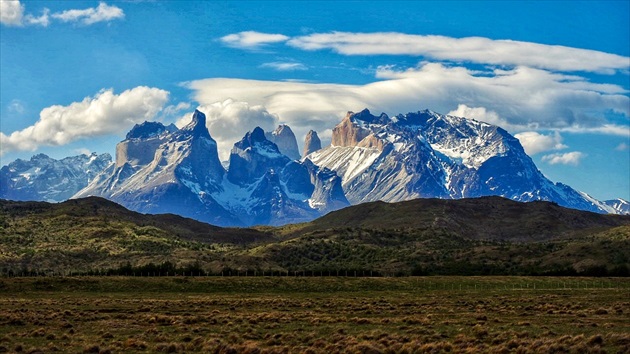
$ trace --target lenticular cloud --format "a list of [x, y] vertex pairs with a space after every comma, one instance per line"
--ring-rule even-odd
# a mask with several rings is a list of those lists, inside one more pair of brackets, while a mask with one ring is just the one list
[[465, 61], [484, 64], [516, 66], [520, 65], [544, 69], [562, 71], [581, 71], [605, 73], [613, 73], [617, 70], [627, 70], [630, 58], [604, 52], [570, 47], [509, 40], [497, 40], [481, 37], [456, 38], [436, 35], [418, 35], [390, 32], [366, 33], [332, 32], [330, 33], [317, 33], [293, 38], [288, 41], [288, 45], [305, 50], [318, 50], [329, 49], [345, 55], [405, 55], [420, 56], [432, 59], [454, 61]]
[[440, 112], [467, 112], [473, 110], [481, 116], [477, 118], [499, 125], [513, 132], [549, 129], [576, 132], [597, 132], [616, 135], [627, 135], [628, 127], [613, 124], [606, 119], [606, 112], [613, 111], [630, 117], [630, 101], [623, 88], [615, 85], [591, 83], [580, 77], [555, 73], [527, 67], [518, 67], [511, 70], [490, 70], [483, 72], [473, 71], [463, 67], [445, 65], [437, 63], [426, 63], [414, 68], [400, 70], [390, 67], [378, 68], [376, 76], [382, 80], [363, 85], [350, 85], [215, 78], [189, 82], [185, 85], [194, 91], [194, 99], [203, 105], [221, 102], [229, 98], [263, 106], [270, 112], [278, 115], [279, 120], [290, 125], [298, 136], [303, 136], [310, 128], [320, 132], [337, 124], [346, 111], [358, 111], [368, 107], [371, 111], [392, 114], [412, 112], [427, 108]]

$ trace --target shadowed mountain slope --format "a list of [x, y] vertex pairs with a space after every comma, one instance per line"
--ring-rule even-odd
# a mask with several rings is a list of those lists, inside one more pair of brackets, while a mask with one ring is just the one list
[[572, 236], [592, 230], [604, 229], [624, 225], [630, 225], [630, 216], [600, 214], [561, 207], [554, 203], [540, 201], [524, 203], [498, 197], [475, 198], [454, 200], [434, 199], [418, 199], [396, 203], [372, 202], [346, 208], [326, 215], [312, 222], [303, 225], [299, 232], [336, 228], [393, 229], [424, 229], [433, 228], [447, 230], [463, 237], [473, 239], [485, 239], [511, 241], [541, 241]]

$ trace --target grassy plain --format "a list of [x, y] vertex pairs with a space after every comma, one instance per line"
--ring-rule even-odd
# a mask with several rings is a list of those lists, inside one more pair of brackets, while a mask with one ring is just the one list
[[42, 277], [38, 278], [0, 278], [0, 351], [33, 353], [38, 352], [103, 353], [128, 352], [291, 353], [436, 353], [441, 352], [630, 353], [630, 278], [514, 277], [415, 277], [393, 278], [299, 277]]

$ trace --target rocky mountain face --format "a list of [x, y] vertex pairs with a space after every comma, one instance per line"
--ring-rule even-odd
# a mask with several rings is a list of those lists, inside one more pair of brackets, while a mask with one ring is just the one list
[[[249, 216], [250, 224], [264, 224], [273, 225], [310, 220], [323, 213], [349, 205], [343, 194], [327, 192], [341, 189], [340, 179], [333, 172], [294, 160], [282, 153], [277, 145], [266, 139], [263, 129], [258, 128], [248, 132], [243, 139], [235, 144], [231, 152], [227, 181], [233, 185], [225, 189], [231, 191], [220, 198], [229, 204], [230, 200], [238, 202], [231, 208], [240, 214]], [[235, 192], [241, 196], [240, 200], [229, 195]]]
[[266, 139], [277, 145], [280, 152], [285, 155], [294, 160], [300, 159], [300, 154], [298, 148], [296, 137], [291, 129], [288, 125], [281, 124], [272, 132], [266, 132], [265, 135]]
[[116, 202], [132, 210], [147, 213], [172, 213], [219, 225], [237, 225], [241, 222], [208, 194], [219, 191], [225, 172], [219, 161], [216, 142], [210, 136], [205, 126], [206, 122], [205, 115], [195, 111], [191, 123], [181, 129], [166, 127], [159, 123], [144, 123], [133, 128], [124, 140], [117, 145], [116, 164], [105, 170], [85, 188], [77, 193], [74, 197], [101, 196]]
[[19, 200], [23, 201], [30, 200], [57, 202], [67, 200], [84, 187], [91, 181], [112, 162], [112, 157], [108, 154], [98, 155], [94, 153], [90, 155], [80, 155], [57, 160], [42, 154], [35, 155], [28, 161], [19, 159], [0, 169], [0, 199]]
[[[230, 155], [229, 170], [225, 170], [219, 161], [216, 143], [207, 130], [204, 113], [196, 111], [190, 124], [180, 130], [174, 127], [166, 127], [159, 123], [145, 123], [135, 127], [117, 147], [116, 163], [103, 172], [88, 186], [73, 197], [101, 196], [121, 204], [130, 209], [146, 213], [173, 213], [221, 226], [276, 225], [311, 220], [326, 212], [349, 205], [341, 190], [341, 180], [331, 171], [294, 160], [282, 153], [276, 144], [268, 140], [263, 130], [259, 128], [247, 133], [240, 142], [235, 143]], [[288, 127], [281, 126], [273, 136], [277, 139], [292, 137], [297, 151], [295, 137]]]
[[313, 152], [320, 150], [322, 148], [321, 141], [319, 138], [317, 134], [314, 130], [309, 130], [305, 138], [303, 153], [304, 157], [308, 155]]
[[116, 166], [118, 167], [127, 163], [132, 166], [145, 165], [153, 160], [155, 151], [159, 145], [163, 143], [163, 137], [179, 129], [173, 124], [167, 127], [158, 122], [143, 122], [145, 123], [135, 125], [130, 132], [126, 135], [126, 139], [116, 146]]
[[350, 112], [333, 130], [332, 145], [307, 156], [315, 165], [335, 171], [342, 179], [342, 186], [349, 201], [354, 204], [380, 200], [390, 202], [429, 197], [453, 199], [496, 195], [523, 202], [539, 200], [552, 201], [566, 207], [603, 213], [612, 210], [601, 203], [560, 183], [554, 183], [545, 178], [525, 152], [517, 139], [499, 127], [469, 119], [438, 114], [428, 110], [390, 117], [385, 114], [374, 116], [367, 110], [356, 113]]

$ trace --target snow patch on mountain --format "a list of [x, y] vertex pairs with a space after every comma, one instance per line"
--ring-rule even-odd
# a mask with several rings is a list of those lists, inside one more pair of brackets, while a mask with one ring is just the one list
[[612, 208], [615, 212], [615, 213], [625, 215], [630, 215], [630, 203], [626, 200], [619, 198], [616, 199], [603, 201], [602, 203]]
[[306, 157], [316, 165], [323, 166], [335, 172], [342, 177], [342, 185], [351, 181], [358, 175], [362, 173], [368, 168], [374, 164], [382, 152], [374, 148], [366, 148], [336, 146], [316, 151]]

